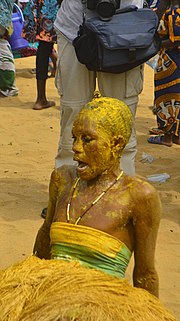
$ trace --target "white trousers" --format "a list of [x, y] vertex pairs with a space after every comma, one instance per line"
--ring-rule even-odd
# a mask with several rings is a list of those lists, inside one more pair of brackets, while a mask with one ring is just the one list
[[83, 106], [93, 98], [97, 80], [98, 87], [102, 96], [117, 98], [123, 101], [130, 107], [133, 117], [133, 128], [129, 143], [126, 146], [121, 157], [120, 166], [126, 174], [135, 175], [135, 159], [137, 148], [135, 125], [135, 117], [138, 100], [138, 96], [143, 88], [143, 66], [139, 66], [127, 72], [119, 74], [115, 74], [98, 72], [96, 73], [88, 70], [85, 65], [79, 63], [76, 57], [75, 51], [73, 46], [61, 33], [57, 33], [58, 57], [57, 69], [55, 82], [60, 98], [60, 111], [61, 115], [60, 130], [60, 138], [57, 156], [55, 159], [55, 166], [57, 168], [65, 164], [74, 164], [72, 157], [73, 157], [72, 146], [72, 136], [71, 132], [73, 123], [76, 116]]

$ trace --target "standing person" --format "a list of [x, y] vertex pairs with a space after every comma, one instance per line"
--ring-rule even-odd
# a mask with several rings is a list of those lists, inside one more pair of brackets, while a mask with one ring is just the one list
[[159, 54], [159, 57], [155, 71], [155, 102], [154, 111], [157, 117], [157, 127], [150, 130], [150, 134], [159, 134], [149, 138], [147, 142], [154, 144], [158, 144], [171, 147], [174, 143], [180, 145], [180, 128], [179, 124], [180, 120], [180, 49], [180, 26], [179, 22], [180, 18], [180, 0], [173, 0], [169, 2], [168, 8], [162, 17], [159, 26], [159, 34], [162, 39], [162, 48]]
[[11, 47], [8, 40], [9, 36], [13, 33], [12, 22], [12, 16], [14, 1], [12, 0], [1, 0], [0, 5], [0, 10], [1, 14], [0, 15], [0, 94], [5, 97], [10, 96], [14, 96], [18, 95], [18, 90], [15, 84], [15, 68], [13, 55], [11, 49]]
[[[135, 117], [138, 100], [138, 96], [141, 92], [143, 87], [143, 65], [139, 66], [127, 72], [119, 74], [114, 74], [98, 72], [97, 73], [90, 71], [83, 65], [78, 62], [72, 42], [77, 35], [78, 30], [83, 18], [83, 5], [82, 0], [63, 0], [54, 24], [57, 35], [58, 53], [58, 60], [56, 76], [56, 83], [61, 101], [61, 128], [59, 148], [56, 158], [56, 167], [60, 167], [64, 164], [72, 164], [72, 156], [71, 145], [72, 147], [71, 130], [75, 117], [84, 104], [92, 99], [96, 85], [96, 78], [101, 95], [120, 99], [126, 103], [130, 108], [133, 115], [133, 129], [131, 138], [123, 153], [121, 160], [121, 166], [124, 171], [131, 175], [135, 175], [135, 157], [137, 152], [135, 126]], [[121, 8], [132, 4], [138, 7], [143, 7], [143, 0], [121, 0]], [[89, 9], [86, 14], [89, 14]]]
[[53, 52], [53, 46], [56, 41], [56, 34], [53, 25], [59, 6], [57, 0], [30, 0], [23, 9], [23, 13], [25, 20], [23, 31], [23, 37], [30, 42], [39, 42], [39, 43], [36, 55], [36, 69], [37, 91], [37, 98], [35, 103], [32, 109], [39, 110], [55, 106], [55, 102], [47, 100], [46, 95], [46, 82], [48, 77], [48, 73], [49, 59]]

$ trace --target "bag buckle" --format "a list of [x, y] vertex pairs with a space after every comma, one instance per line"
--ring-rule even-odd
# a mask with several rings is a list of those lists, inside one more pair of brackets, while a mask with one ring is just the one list
[[131, 48], [130, 50], [129, 48], [129, 61], [132, 62], [136, 60], [136, 49], [135, 48]]

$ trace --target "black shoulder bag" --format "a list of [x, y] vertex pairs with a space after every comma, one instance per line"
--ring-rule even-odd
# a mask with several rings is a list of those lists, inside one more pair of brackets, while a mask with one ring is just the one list
[[158, 20], [157, 16], [155, 12], [147, 8], [138, 9], [136, 6], [130, 6], [123, 9], [116, 10], [116, 14], [108, 21], [101, 20], [98, 15], [92, 18], [87, 18], [85, 12], [83, 22], [79, 29], [78, 35], [73, 42], [77, 57], [80, 63], [85, 64], [89, 70], [113, 73], [121, 73], [129, 70], [145, 62], [155, 55], [156, 55], [160, 48], [161, 43], [158, 34], [157, 34]]

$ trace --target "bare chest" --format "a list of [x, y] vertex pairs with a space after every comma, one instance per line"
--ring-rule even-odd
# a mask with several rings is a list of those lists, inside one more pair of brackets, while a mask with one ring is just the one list
[[76, 223], [94, 228], [99, 229], [112, 235], [115, 235], [126, 228], [130, 221], [132, 211], [130, 199], [126, 192], [121, 194], [123, 195], [118, 195], [117, 190], [111, 190], [100, 198], [101, 193], [97, 193], [91, 190], [87, 193], [80, 192], [80, 193], [73, 195], [72, 200], [70, 194], [61, 202], [60, 198], [57, 202], [55, 215], [54, 217], [54, 221], [60, 221], [65, 222], [69, 221], [69, 223], [74, 224]]

